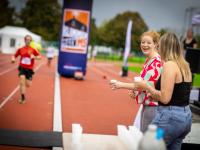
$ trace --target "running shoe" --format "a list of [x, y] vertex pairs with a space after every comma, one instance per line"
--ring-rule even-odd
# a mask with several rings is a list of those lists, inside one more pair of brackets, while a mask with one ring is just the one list
[[24, 104], [25, 102], [25, 96], [23, 95], [21, 95], [19, 101], [20, 104]]

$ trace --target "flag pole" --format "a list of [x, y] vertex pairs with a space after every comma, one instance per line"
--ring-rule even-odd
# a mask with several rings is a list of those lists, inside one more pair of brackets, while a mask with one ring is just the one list
[[126, 34], [125, 48], [124, 53], [123, 60], [122, 71], [121, 76], [124, 77], [128, 76], [128, 57], [130, 52], [131, 46], [131, 36], [132, 24], [132, 20], [129, 20]]

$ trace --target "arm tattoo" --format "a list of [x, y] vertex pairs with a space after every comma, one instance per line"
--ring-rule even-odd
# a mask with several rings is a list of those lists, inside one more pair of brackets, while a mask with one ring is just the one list
[[160, 96], [160, 91], [156, 90], [152, 93], [152, 97], [157, 100], [160, 101], [161, 95]]
[[154, 87], [149, 87], [149, 92], [151, 93], [151, 97], [156, 100], [159, 101], [160, 101], [161, 96], [161, 92], [160, 91], [153, 88]]

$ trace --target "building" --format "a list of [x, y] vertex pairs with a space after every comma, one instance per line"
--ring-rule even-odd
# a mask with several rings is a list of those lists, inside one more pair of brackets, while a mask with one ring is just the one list
[[25, 28], [21, 27], [10, 26], [6, 26], [0, 29], [0, 52], [2, 53], [6, 53], [10, 54], [15, 53], [16, 49], [24, 45], [24, 37], [27, 35], [31, 35], [34, 41], [41, 43], [42, 37], [38, 35], [34, 33], [33, 33]]
[[74, 17], [73, 19], [72, 17], [72, 19], [65, 22], [65, 25], [75, 29], [80, 30], [84, 32], [87, 32], [87, 26], [82, 23], [79, 21]]

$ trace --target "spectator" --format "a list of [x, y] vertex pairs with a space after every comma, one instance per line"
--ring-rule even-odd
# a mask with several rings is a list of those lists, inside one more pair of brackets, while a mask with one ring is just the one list
[[153, 98], [153, 99], [158, 101], [159, 105], [157, 109], [156, 115], [152, 122], [152, 123], [163, 129], [165, 134], [164, 139], [168, 150], [181, 150], [181, 146], [182, 142], [186, 135], [190, 132], [191, 128], [192, 121], [192, 117], [191, 111], [189, 105], [189, 100], [191, 85], [192, 77], [189, 65], [185, 60], [183, 56], [181, 47], [180, 42], [175, 34], [171, 33], [166, 33], [161, 37], [159, 45], [159, 51], [161, 58], [164, 63], [163, 67], [163, 71], [159, 80], [155, 88], [151, 86], [145, 86], [147, 81], [136, 82], [137, 86], [141, 88], [145, 87], [148, 92], [149, 97]]
[[189, 28], [187, 31], [186, 37], [183, 41], [184, 52], [184, 56], [187, 50], [187, 48], [197, 48], [197, 42], [195, 38], [193, 36], [193, 32], [192, 28]]
[[[153, 31], [147, 31], [147, 32], [142, 33], [140, 46], [143, 53], [146, 57], [146, 61], [140, 74], [140, 77], [147, 82], [147, 84], [154, 87], [157, 81], [160, 76], [162, 68], [161, 60], [159, 55], [157, 52], [159, 38], [159, 34], [157, 32]], [[129, 91], [130, 96], [136, 99], [137, 103], [143, 105], [143, 107], [141, 115], [141, 123], [140, 128], [142, 132], [145, 132], [148, 126], [151, 122], [155, 115], [156, 105], [157, 107], [157, 102], [154, 102], [148, 97], [146, 92], [142, 89], [138, 89], [135, 83], [135, 82], [130, 83], [126, 83], [118, 81], [111, 83], [111, 86], [113, 90], [118, 89], [128, 89]]]

